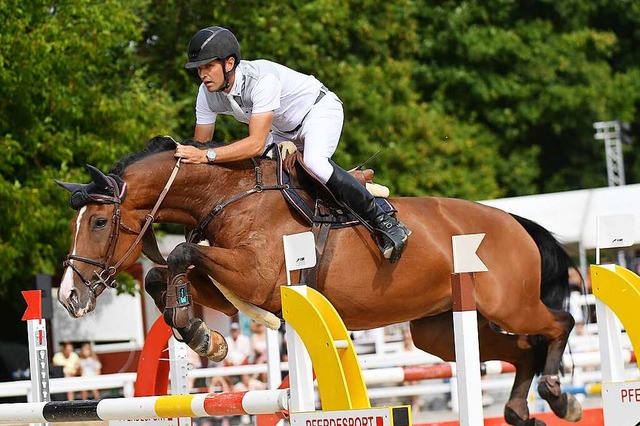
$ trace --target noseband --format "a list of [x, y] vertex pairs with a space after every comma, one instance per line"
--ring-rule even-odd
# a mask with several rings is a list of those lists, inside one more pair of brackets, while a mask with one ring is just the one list
[[[121, 219], [120, 207], [124, 193], [124, 189], [119, 195], [109, 196], [100, 196], [100, 204], [114, 204], [114, 211], [111, 220], [112, 225], [106, 254], [100, 261], [91, 258], [69, 254], [63, 264], [66, 267], [70, 267], [78, 276], [93, 294], [97, 297], [97, 291], [101, 286], [113, 288], [116, 288], [115, 276], [119, 267], [128, 259], [141, 241], [150, 225], [154, 222], [155, 216], [161, 204], [174, 181], [177, 174], [180, 168], [180, 159], [178, 159], [168, 180], [151, 212], [145, 216], [145, 221], [140, 231], [136, 231], [122, 222]], [[137, 235], [135, 240], [128, 249], [126, 253], [112, 266], [113, 257], [120, 231], [120, 229], [131, 234]], [[99, 271], [94, 269], [93, 273], [97, 280], [91, 281], [71, 262], [72, 260], [99, 267]], [[111, 179], [107, 175], [107, 179]]]

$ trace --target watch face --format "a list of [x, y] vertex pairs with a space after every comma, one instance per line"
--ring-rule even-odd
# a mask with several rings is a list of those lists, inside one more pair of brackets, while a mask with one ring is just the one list
[[215, 160], [216, 156], [215, 150], [212, 149], [208, 149], [206, 154], [207, 160], [211, 162]]

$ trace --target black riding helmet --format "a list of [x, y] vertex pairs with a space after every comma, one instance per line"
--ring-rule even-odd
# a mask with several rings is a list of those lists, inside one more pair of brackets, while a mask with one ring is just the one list
[[224, 60], [231, 56], [235, 57], [235, 62], [234, 69], [241, 60], [241, 55], [239, 43], [233, 33], [225, 28], [215, 26], [211, 26], [200, 30], [193, 36], [188, 46], [188, 61], [184, 68], [192, 69], [208, 63], [216, 59]]

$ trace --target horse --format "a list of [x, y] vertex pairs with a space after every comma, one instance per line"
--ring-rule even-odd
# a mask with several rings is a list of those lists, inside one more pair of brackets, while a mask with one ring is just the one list
[[[187, 343], [197, 353], [219, 362], [226, 354], [226, 342], [220, 333], [209, 329], [201, 319], [190, 316], [189, 306], [194, 302], [232, 316], [242, 311], [273, 328], [278, 328], [281, 305], [279, 286], [287, 285], [282, 236], [308, 231], [311, 226], [284, 200], [276, 161], [264, 157], [223, 164], [182, 164], [173, 156], [176, 142], [171, 137], [155, 137], [140, 151], [122, 157], [108, 174], [88, 165], [92, 180], [88, 184], [56, 182], [71, 193], [69, 203], [78, 212], [71, 221], [72, 247], [67, 258], [58, 298], [72, 317], [82, 317], [96, 307], [96, 299], [107, 287], [113, 287], [115, 274], [135, 263], [142, 251], [159, 265], [147, 273], [144, 286], [178, 339]], [[563, 353], [575, 321], [563, 306], [568, 294], [568, 270], [574, 263], [551, 233], [534, 222], [476, 202], [459, 199], [428, 197], [399, 197], [390, 199], [400, 220], [413, 230], [401, 260], [393, 265], [382, 257], [368, 230], [362, 226], [343, 227], [329, 232], [317, 270], [317, 288], [333, 304], [349, 330], [358, 331], [409, 321], [414, 346], [448, 361], [455, 361], [453, 335], [451, 279], [453, 268], [451, 235], [486, 233], [478, 252], [489, 271], [475, 274], [481, 360], [504, 360], [516, 366], [514, 384], [504, 411], [505, 420], [511, 425], [545, 425], [528, 414], [527, 395], [535, 374], [540, 374], [537, 392], [548, 402], [555, 415], [568, 421], [579, 421], [583, 411], [574, 397], [561, 391], [559, 375]], [[177, 224], [199, 231], [211, 244], [181, 243], [164, 259], [158, 259], [152, 222]], [[184, 141], [203, 148], [206, 144]]]

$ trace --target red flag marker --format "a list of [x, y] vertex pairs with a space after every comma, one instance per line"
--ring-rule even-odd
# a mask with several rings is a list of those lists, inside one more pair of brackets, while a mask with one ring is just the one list
[[37, 319], [42, 319], [42, 303], [41, 290], [30, 290], [26, 291], [21, 291], [23, 297], [27, 303], [27, 307], [24, 314], [22, 318], [23, 321]]

